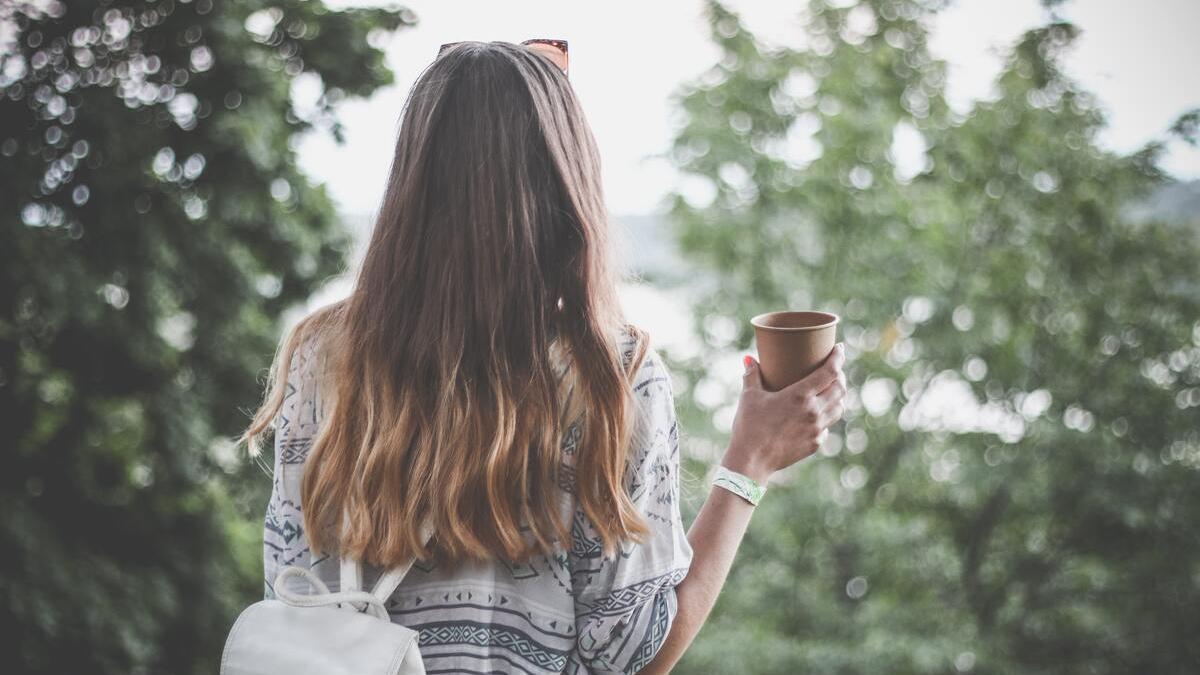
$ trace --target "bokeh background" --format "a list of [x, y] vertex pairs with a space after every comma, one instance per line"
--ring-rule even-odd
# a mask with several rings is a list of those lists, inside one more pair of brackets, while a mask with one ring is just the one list
[[0, 612], [8, 673], [213, 673], [233, 617], [262, 594], [261, 533], [271, 462], [232, 445], [257, 402], [280, 331], [307, 310], [346, 293], [383, 188], [404, 94], [442, 41], [562, 37], [571, 41], [571, 76], [604, 154], [606, 197], [619, 237], [626, 309], [670, 363], [683, 429], [686, 522], [702, 503], [708, 469], [724, 448], [740, 388], [740, 354], [754, 352], [748, 317], [770, 308], [816, 308], [840, 313], [852, 386], [847, 413], [819, 454], [780, 474], [757, 513], [715, 611], [676, 673], [1192, 673], [1200, 671], [1200, 218], [1199, 5], [1188, 0], [1118, 1], [700, 0], [592, 5], [412, 1], [404, 7], [293, 0], [13, 1], [0, 3]]

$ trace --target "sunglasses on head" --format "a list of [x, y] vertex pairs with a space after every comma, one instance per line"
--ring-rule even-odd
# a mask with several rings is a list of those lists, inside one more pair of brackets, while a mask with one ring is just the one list
[[[567, 41], [562, 39], [538, 38], [523, 40], [520, 44], [551, 60], [564, 74], [568, 73], [569, 62]], [[465, 41], [457, 41], [441, 44], [438, 53], [438, 57], [449, 48]]]

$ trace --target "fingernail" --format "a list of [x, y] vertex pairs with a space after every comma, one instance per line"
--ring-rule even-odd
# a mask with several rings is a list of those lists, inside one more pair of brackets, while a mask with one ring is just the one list
[[745, 355], [743, 360], [744, 364], [744, 374], [749, 372], [751, 368], [752, 360], [751, 356]]

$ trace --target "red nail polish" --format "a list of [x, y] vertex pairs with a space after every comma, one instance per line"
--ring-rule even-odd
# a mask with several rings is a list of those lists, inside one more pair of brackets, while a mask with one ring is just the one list
[[744, 368], [749, 369], [751, 365], [752, 360], [751, 356], [745, 354], [744, 359]]

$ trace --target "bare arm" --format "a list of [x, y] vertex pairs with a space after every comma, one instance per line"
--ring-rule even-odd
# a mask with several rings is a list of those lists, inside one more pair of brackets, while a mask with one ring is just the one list
[[655, 658], [639, 673], [650, 674], [668, 673], [682, 656], [706, 620], [724, 584], [755, 507], [728, 490], [711, 489], [700, 511], [688, 531], [688, 539], [695, 551], [689, 573], [676, 587], [678, 611], [669, 633]]
[[[844, 359], [840, 346], [821, 368], [802, 380], [778, 392], [763, 390], [757, 363], [753, 362], [744, 377], [744, 388], [733, 427], [733, 440], [720, 463], [765, 485], [772, 474], [810, 455], [818, 449], [828, 427], [842, 417], [842, 401], [846, 388], [841, 367]], [[711, 488], [687, 535], [694, 552], [688, 575], [676, 586], [677, 613], [667, 636], [655, 657], [640, 673], [646, 675], [669, 673], [690, 645], [707, 619], [725, 582], [749, 523], [755, 507], [740, 497], [723, 488]]]

